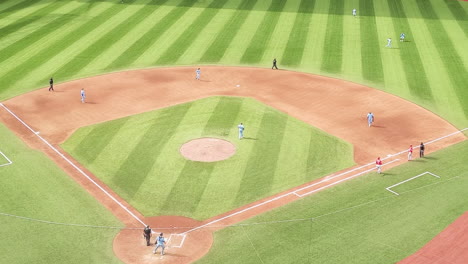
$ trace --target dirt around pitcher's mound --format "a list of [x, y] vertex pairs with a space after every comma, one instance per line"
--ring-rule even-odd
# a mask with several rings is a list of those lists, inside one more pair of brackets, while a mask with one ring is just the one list
[[198, 138], [190, 141], [184, 144], [180, 149], [180, 153], [187, 159], [195, 161], [208, 162], [212, 162], [224, 160], [230, 157], [235, 154], [236, 150], [235, 146], [233, 144], [226, 140], [215, 138]]

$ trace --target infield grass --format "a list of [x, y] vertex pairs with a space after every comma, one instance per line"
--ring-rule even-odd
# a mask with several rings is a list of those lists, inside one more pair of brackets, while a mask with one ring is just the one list
[[[127, 201], [147, 216], [158, 215], [182, 215], [199, 219], [204, 219], [227, 211], [353, 165], [352, 156], [352, 149], [350, 145], [289, 116], [249, 98], [227, 97], [213, 97], [134, 116], [79, 129], [63, 144], [63, 148], [76, 158]], [[236, 154], [230, 159], [214, 163], [195, 162], [187, 160], [180, 155], [179, 149], [185, 142], [201, 137], [214, 137], [228, 140], [236, 146]], [[242, 141], [238, 139], [237, 125], [242, 122], [246, 125], [245, 137]]]
[[[13, 161], [11, 165], [0, 167], [0, 226], [0, 254], [2, 263], [26, 263], [30, 262], [39, 263], [121, 263], [114, 255], [112, 248], [112, 241], [122, 225], [111, 213], [92, 197], [80, 186], [60, 169], [42, 153], [29, 148], [17, 138], [4, 126], [0, 124], [1, 143], [0, 150]], [[71, 226], [67, 224], [72, 224], [111, 227], [116, 228], [97, 228], [78, 226]], [[24, 217], [29, 219], [12, 217], [4, 214]], [[35, 220], [48, 221], [52, 223], [39, 222]]]
[[[197, 263], [395, 263], [418, 250], [468, 209], [468, 198], [465, 193], [468, 186], [468, 166], [460, 154], [468, 150], [468, 142], [461, 143], [430, 155], [423, 159], [418, 159], [380, 174], [374, 172], [336, 186], [238, 224], [215, 233], [215, 242], [209, 253]], [[427, 171], [440, 175], [440, 179], [427, 175], [398, 186], [399, 196], [389, 193], [385, 188]]]

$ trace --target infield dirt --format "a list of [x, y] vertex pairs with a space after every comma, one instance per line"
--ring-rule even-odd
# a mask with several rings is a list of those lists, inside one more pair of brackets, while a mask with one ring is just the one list
[[[199, 99], [217, 95], [251, 97], [353, 144], [354, 148], [354, 158], [358, 168], [375, 160], [378, 155], [382, 157], [403, 151], [411, 144], [415, 145], [458, 131], [451, 124], [432, 113], [412, 103], [387, 93], [361, 85], [327, 77], [287, 71], [253, 68], [227, 67], [202, 67], [201, 81], [195, 80], [195, 67], [164, 68], [119, 72], [56, 84], [54, 93], [45, 88], [16, 97], [3, 103], [43, 137], [56, 147], [80, 127], [141, 113]], [[114, 247], [117, 256], [127, 263], [190, 263], [202, 257], [209, 249], [212, 243], [212, 232], [225, 226], [236, 223], [301, 198], [296, 195], [289, 195], [294, 189], [262, 200], [205, 221], [201, 223], [187, 218], [166, 216], [145, 218], [83, 167], [78, 165], [83, 170], [140, 219], [156, 228], [156, 232], [167, 230], [166, 234], [183, 232], [206, 223], [207, 227], [189, 232], [182, 248], [170, 248], [163, 258], [151, 254], [152, 248], [146, 247], [140, 230], [124, 230], [115, 238]], [[138, 222], [49, 148], [7, 112], [0, 109], [0, 119], [12, 130], [31, 146], [43, 151], [118, 217], [128, 227], [143, 227]], [[464, 140], [463, 133], [432, 143], [426, 150], [427, 154]], [[323, 179], [315, 181], [314, 187], [306, 190], [312, 191], [342, 178], [337, 173], [328, 177], [334, 179], [322, 184]], [[373, 111], [376, 119], [373, 127], [367, 127], [366, 114]], [[404, 154], [391, 157], [396, 161], [383, 168], [405, 163]], [[86, 89], [87, 103], [80, 103], [80, 88]], [[208, 225], [216, 221], [216, 227]], [[297, 189], [312, 183], [307, 183]]]

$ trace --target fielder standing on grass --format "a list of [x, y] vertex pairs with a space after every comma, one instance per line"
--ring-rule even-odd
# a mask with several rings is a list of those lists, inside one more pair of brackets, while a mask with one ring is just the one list
[[377, 171], [379, 174], [381, 173], [382, 161], [379, 156], [376, 161], [376, 165]]
[[244, 123], [240, 123], [238, 126], [239, 134], [239, 139], [242, 139], [243, 137], [243, 132], [245, 128], [243, 124]]
[[352, 14], [355, 18], [357, 14], [357, 10], [355, 9], [352, 10]]
[[163, 233], [159, 233], [161, 234], [156, 238], [155, 244], [156, 244], [154, 251], [153, 249], [153, 254], [156, 254], [158, 248], [161, 247], [161, 256], [164, 255], [164, 251], [166, 242], [164, 236], [163, 238]]
[[392, 48], [392, 40], [393, 39], [389, 38], [387, 40], [387, 45], [384, 47]]

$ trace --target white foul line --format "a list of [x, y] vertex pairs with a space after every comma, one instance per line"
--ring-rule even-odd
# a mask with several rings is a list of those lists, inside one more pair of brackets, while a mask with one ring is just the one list
[[[296, 191], [293, 193], [299, 197], [303, 197], [308, 195], [319, 191], [329, 187], [337, 184], [348, 180], [361, 175], [369, 172], [375, 170], [375, 168], [371, 168], [364, 171], [350, 176], [327, 185], [311, 191], [301, 195], [302, 194], [297, 194]], [[383, 166], [390, 164], [394, 162], [399, 161], [399, 159], [395, 159], [382, 165]]]
[[1, 165], [0, 166], [0, 167], [5, 166], [11, 165], [13, 163], [4, 153], [0, 151], [0, 154], [9, 162]]
[[412, 180], [422, 176], [426, 174], [429, 174], [437, 178], [439, 178], [441, 177], [437, 175], [430, 172], [425, 172], [418, 175], [403, 181], [393, 185], [386, 188], [386, 190], [395, 194], [395, 195], [399, 195], [400, 194], [396, 192], [391, 190], [390, 189], [404, 183]]
[[[296, 192], [324, 182], [343, 175], [356, 170], [361, 169], [370, 165], [374, 165], [376, 163], [372, 162], [345, 172], [323, 180], [313, 184], [303, 187], [299, 189], [282, 195], [252, 206], [223, 217], [184, 232], [180, 234], [187, 234], [191, 232], [221, 221], [223, 220], [242, 213], [256, 208], [265, 204], [267, 204], [287, 196], [292, 194], [299, 195], [294, 193]], [[454, 132], [450, 134], [430, 141], [425, 144], [430, 144], [435, 142], [462, 132], [468, 129], [468, 128], [464, 128], [464, 129]], [[392, 156], [396, 156], [407, 152], [407, 149], [399, 152], [391, 155], [381, 160], [385, 160], [392, 157]], [[339, 181], [343, 181], [357, 176], [358, 175], [354, 175], [347, 177]], [[320, 188], [322, 189], [333, 185], [337, 183], [334, 183]], [[392, 163], [398, 160], [398, 159], [385, 163], [387, 164]], [[376, 168], [372, 168], [365, 171], [368, 172]], [[418, 146], [414, 148], [420, 148]], [[357, 174], [359, 175], [363, 173]]]
[[28, 125], [15, 114], [11, 111], [4, 105], [1, 102], [0, 105], [21, 123], [27, 128], [57, 154], [62, 158], [69, 164], [96, 186], [104, 193], [115, 202], [123, 209], [129, 214], [143, 225], [146, 226], [146, 224], [141, 220], [126, 207], [108, 192], [96, 182], [82, 170], [66, 157], [46, 140], [42, 137]]

